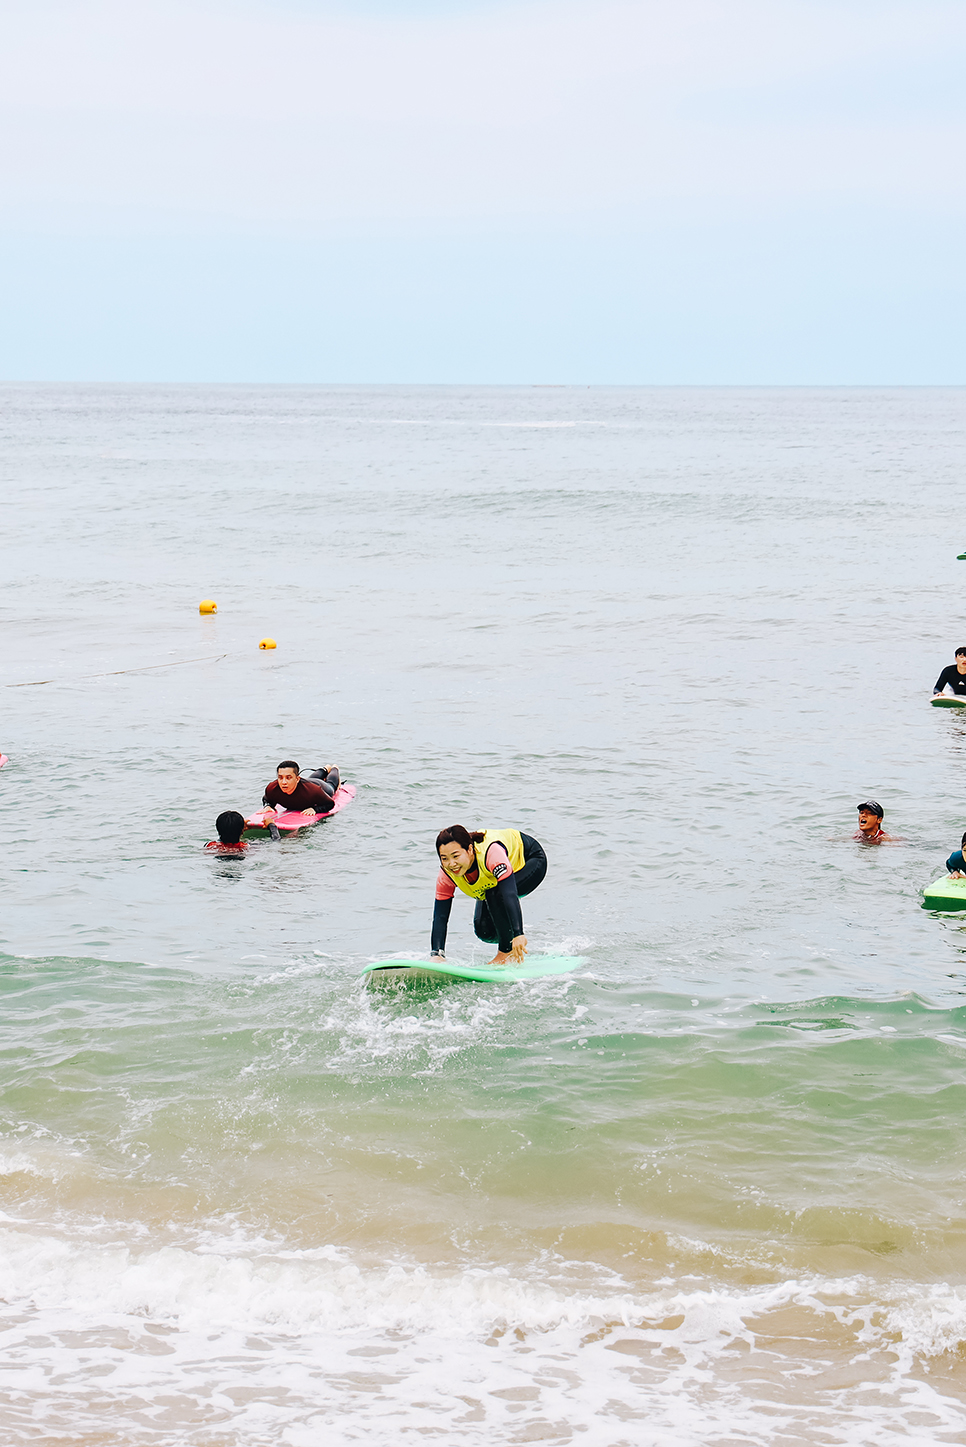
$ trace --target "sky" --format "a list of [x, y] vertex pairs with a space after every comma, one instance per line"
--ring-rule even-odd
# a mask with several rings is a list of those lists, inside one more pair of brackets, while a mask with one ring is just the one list
[[958, 0], [338, 0], [0, 0], [0, 377], [10, 380], [226, 382], [925, 385], [966, 383], [966, 86], [966, 2]]

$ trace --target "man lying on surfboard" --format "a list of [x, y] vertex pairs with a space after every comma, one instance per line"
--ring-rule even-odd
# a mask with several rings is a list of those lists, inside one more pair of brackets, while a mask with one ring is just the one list
[[287, 759], [278, 765], [275, 779], [266, 786], [263, 796], [263, 805], [282, 811], [300, 812], [306, 815], [327, 814], [334, 808], [333, 801], [340, 782], [339, 770], [334, 768], [314, 770], [309, 776], [301, 778], [298, 763]]
[[546, 875], [547, 858], [540, 844], [534, 838], [512, 829], [469, 832], [458, 824], [440, 831], [436, 843], [440, 866], [437, 882], [431, 942], [432, 957], [443, 959], [448, 923], [456, 887], [477, 901], [474, 919], [475, 934], [482, 940], [499, 946], [491, 965], [521, 964], [528, 950], [519, 898], [534, 891]]
[[944, 668], [940, 674], [934, 687], [933, 696], [942, 695], [948, 686], [954, 695], [966, 695], [966, 646], [956, 648], [955, 657], [955, 663]]

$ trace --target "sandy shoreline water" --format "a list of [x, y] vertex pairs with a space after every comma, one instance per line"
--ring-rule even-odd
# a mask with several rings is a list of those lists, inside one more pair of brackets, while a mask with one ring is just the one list
[[[9, 386], [3, 389], [4, 670], [2, 697], [0, 992], [0, 1420], [6, 1440], [242, 1447], [397, 1440], [623, 1443], [961, 1442], [966, 1431], [966, 1211], [963, 1206], [966, 1009], [963, 922], [921, 911], [919, 895], [962, 835], [966, 720], [926, 706], [933, 679], [957, 646], [958, 551], [947, 507], [965, 456], [962, 390], [127, 388]], [[573, 976], [372, 996], [358, 981], [365, 961], [427, 945], [436, 829], [454, 821], [522, 827], [545, 845], [551, 869], [524, 911], [532, 949], [583, 956]], [[258, 846], [240, 863], [202, 855], [217, 811], [252, 807], [279, 757], [340, 764], [359, 796], [311, 837]], [[857, 800], [879, 798], [902, 845], [873, 851], [849, 842]], [[457, 901], [451, 951], [468, 959], [478, 946]]]

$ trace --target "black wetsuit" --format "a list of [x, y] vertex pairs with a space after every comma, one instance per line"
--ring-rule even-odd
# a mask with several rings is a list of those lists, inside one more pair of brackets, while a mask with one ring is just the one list
[[339, 768], [334, 766], [327, 770], [323, 768], [315, 769], [310, 771], [308, 778], [316, 782], [333, 798], [341, 784]]
[[[477, 901], [474, 916], [474, 930], [478, 938], [488, 943], [496, 943], [501, 953], [511, 952], [513, 938], [524, 933], [520, 898], [534, 891], [543, 880], [547, 870], [547, 858], [541, 845], [533, 838], [521, 832], [524, 855], [524, 866], [509, 874]], [[435, 900], [431, 945], [432, 954], [441, 953], [444, 949], [449, 918], [453, 902], [451, 898]]]
[[966, 695], [966, 674], [960, 674], [957, 665], [953, 664], [943, 669], [934, 687], [934, 694], [941, 694], [948, 684], [956, 695]]
[[947, 873], [961, 872], [966, 873], [966, 860], [964, 860], [964, 853], [962, 849], [955, 852], [947, 859], [946, 863]]

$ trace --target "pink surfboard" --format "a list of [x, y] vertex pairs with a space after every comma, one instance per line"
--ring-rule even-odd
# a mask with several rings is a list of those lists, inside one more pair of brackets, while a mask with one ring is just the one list
[[0, 768], [6, 765], [9, 761], [8, 757], [0, 753]]
[[335, 795], [333, 809], [324, 814], [319, 813], [309, 816], [293, 811], [287, 811], [277, 814], [268, 809], [262, 809], [246, 819], [246, 829], [257, 828], [267, 831], [269, 820], [282, 832], [294, 832], [315, 825], [330, 818], [351, 802], [356, 793], [356, 786], [349, 784], [341, 784]]

